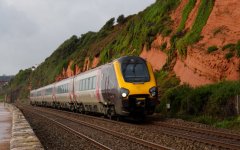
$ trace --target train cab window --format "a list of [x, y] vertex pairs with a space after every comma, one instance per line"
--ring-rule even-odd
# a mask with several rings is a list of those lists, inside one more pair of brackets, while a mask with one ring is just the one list
[[122, 73], [125, 81], [128, 82], [146, 82], [150, 80], [150, 79], [147, 66], [145, 63], [141, 62], [130, 62], [126, 63], [123, 63], [121, 66]]

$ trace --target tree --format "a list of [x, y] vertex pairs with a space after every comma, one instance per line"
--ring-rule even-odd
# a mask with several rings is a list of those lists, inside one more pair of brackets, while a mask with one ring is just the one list
[[102, 31], [111, 30], [114, 24], [115, 20], [114, 16], [113, 18], [112, 18], [106, 22], [104, 26], [102, 27], [100, 31]]
[[119, 24], [123, 24], [125, 22], [125, 18], [123, 14], [121, 15], [117, 18], [117, 23]]

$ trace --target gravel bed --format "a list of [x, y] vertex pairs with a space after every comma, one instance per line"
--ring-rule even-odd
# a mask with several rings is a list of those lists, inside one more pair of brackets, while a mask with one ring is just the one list
[[109, 129], [122, 133], [137, 137], [141, 139], [147, 140], [164, 146], [173, 148], [174, 149], [197, 149], [195, 150], [202, 149], [220, 149], [212, 146], [197, 142], [195, 142], [172, 136], [165, 134], [164, 135], [164, 131], [158, 131], [161, 127], [158, 128], [158, 130], [155, 130], [156, 127], [151, 126], [151, 124], [133, 124], [117, 122], [112, 122], [104, 120], [94, 119], [87, 116], [83, 116], [76, 114], [72, 113], [70, 114], [67, 112], [57, 112], [65, 115], [72, 116], [86, 122], [90, 123]]
[[[56, 121], [60, 122], [77, 131], [99, 142], [112, 149], [117, 150], [122, 150], [135, 149], [144, 150], [149, 148], [142, 146], [138, 144], [133, 143], [126, 139], [119, 138], [101, 131], [99, 131], [90, 127], [85, 126], [78, 123], [73, 122], [68, 120], [67, 121], [63, 118], [56, 118], [56, 116], [54, 116]], [[52, 115], [46, 114], [44, 115], [52, 118]]]
[[82, 138], [82, 139], [70, 133], [56, 125], [49, 121], [44, 118], [40, 117], [37, 115], [35, 115], [30, 112], [22, 110], [24, 115], [28, 121], [44, 147], [44, 149], [48, 150], [58, 150], [62, 149], [67, 150], [78, 150], [82, 149], [87, 150], [93, 150], [98, 149], [96, 146], [92, 145], [86, 140]]
[[227, 133], [238, 134], [240, 135], [240, 132], [232, 130], [220, 128], [215, 128], [212, 126], [204, 124], [193, 122], [186, 121], [181, 119], [165, 119], [164, 122], [167, 123], [174, 124], [172, 125], [184, 126], [188, 127], [189, 126], [196, 128], [206, 129], [210, 130], [223, 132]]
[[[220, 148], [209, 145], [202, 143], [184, 139], [165, 134], [164, 131], [157, 131], [162, 129], [159, 126], [157, 130], [156, 131], [156, 126], [151, 125], [151, 121], [150, 123], [140, 124], [136, 124], [117, 122], [111, 122], [107, 120], [102, 120], [91, 118], [77, 114], [73, 113], [69, 114], [68, 112], [60, 111], [58, 114], [70, 116], [86, 122], [94, 124], [102, 127], [122, 133], [137, 137], [141, 139], [147, 140], [157, 144], [161, 145], [175, 149], [179, 149], [208, 150], [208, 149], [215, 150], [220, 149]], [[203, 127], [207, 125], [204, 125], [196, 123], [188, 122], [177, 119], [174, 123], [174, 119], [163, 121], [165, 122], [175, 124], [200, 128], [205, 128]], [[87, 133], [91, 133], [89, 136], [93, 137], [97, 137], [95, 132], [94, 134], [90, 132], [94, 129], [85, 129]], [[126, 144], [120, 149], [136, 149], [134, 148], [124, 147], [124, 146], [128, 145]], [[118, 149], [118, 147], [111, 147], [114, 149]], [[39, 109], [45, 109], [43, 108], [36, 108]], [[57, 111], [53, 109], [52, 111]], [[114, 139], [114, 141], [116, 140], [118, 139]], [[83, 127], [78, 127], [81, 128]], [[136, 148], [139, 149], [141, 148]]]

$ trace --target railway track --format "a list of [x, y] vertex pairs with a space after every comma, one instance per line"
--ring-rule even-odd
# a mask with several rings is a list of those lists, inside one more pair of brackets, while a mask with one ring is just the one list
[[[240, 136], [237, 134], [233, 134], [222, 132], [217, 131], [198, 128], [180, 126], [162, 122], [152, 122], [146, 125], [134, 125], [127, 123], [123, 122], [119, 122], [99, 117], [90, 116], [88, 115], [78, 114], [70, 112], [52, 109], [48, 108], [44, 108], [53, 113], [54, 112], [60, 112], [68, 114], [69, 116], [72, 115], [82, 117], [76, 121], [86, 124], [90, 124], [79, 120], [82, 118], [83, 119], [88, 118], [92, 120], [105, 122], [110, 123], [121, 126], [128, 126], [130, 127], [135, 126], [140, 130], [149, 130], [147, 131], [152, 132], [155, 134], [163, 134], [176, 137], [187, 140], [192, 141], [197, 141], [197, 142], [212, 146], [216, 148], [231, 149], [240, 149]], [[134, 140], [135, 136], [130, 136], [132, 137], [124, 137], [126, 138]], [[139, 142], [143, 142], [141, 138]], [[96, 127], [94, 124], [92, 128]], [[113, 133], [116, 131], [109, 131]], [[35, 108], [38, 109], [43, 109], [41, 108]], [[156, 142], [152, 142], [153, 144]], [[158, 149], [157, 147], [154, 149]]]
[[[98, 148], [104, 150], [110, 150], [112, 149], [102, 144], [91, 138], [90, 138], [83, 134], [75, 130], [74, 130], [66, 125], [65, 125], [62, 123], [51, 118], [44, 115], [38, 113], [29, 109], [27, 109], [27, 111], [31, 111], [30, 112], [35, 114], [36, 115], [41, 116], [41, 117], [46, 119], [52, 122], [58, 126], [71, 133], [75, 134], [77, 137], [86, 139], [88, 141], [95, 145]], [[24, 109], [26, 109], [25, 107]]]
[[[120, 138], [120, 139], [129, 141], [135, 144], [140, 145], [146, 149], [159, 149], [168, 150], [172, 149], [161, 145], [159, 145], [154, 143], [141, 139], [128, 135], [121, 133], [105, 128], [81, 121], [77, 119], [62, 115], [57, 114], [56, 112], [45, 110], [33, 109], [36, 111], [33, 111], [32, 106], [31, 108], [27, 108], [28, 110], [37, 115], [41, 115], [40, 116], [52, 121], [53, 122], [66, 129], [67, 130], [72, 132], [78, 136], [86, 138], [90, 141], [92, 142], [101, 149], [112, 149], [107, 146], [100, 143], [95, 140], [88, 137], [79, 132], [60, 122], [56, 118], [61, 118], [65, 120], [70, 121], [73, 123], [76, 123], [82, 126], [85, 126], [94, 130], [97, 130], [106, 134], [108, 134], [112, 136]], [[54, 118], [56, 119], [52, 119], [52, 118]]]
[[239, 150], [240, 148], [240, 136], [236, 134], [232, 134], [223, 132], [216, 131], [204, 129], [190, 127], [186, 127], [175, 125], [170, 124], [166, 123], [159, 123], [154, 122], [153, 124], [156, 126], [160, 126], [166, 129], [167, 128], [169, 129], [164, 131], [165, 134], [173, 135], [177, 137], [193, 140], [211, 145], [221, 148], [232, 149]]
[[[173, 125], [168, 123], [160, 122], [153, 122], [152, 124], [156, 126], [159, 126], [170, 129], [175, 129], [174, 131], [170, 130], [172, 131], [164, 130], [163, 132], [169, 135], [171, 135], [186, 139], [193, 140], [211, 145], [213, 145], [217, 147], [220, 147], [230, 149], [240, 149], [240, 135], [236, 134], [229, 133], [211, 130], [198, 128], [189, 127], [185, 127], [177, 125]], [[102, 121], [106, 121], [110, 122], [115, 123], [126, 125], [126, 123], [122, 122], [118, 122], [111, 120], [103, 118], [86, 115], [80, 114], [79, 115], [93, 119]], [[193, 133], [197, 133], [197, 135], [193, 135], [189, 134], [189, 132]], [[206, 136], [202, 137], [200, 136], [202, 135], [207, 135], [207, 138]], [[67, 112], [65, 113], [72, 114], [72, 112]], [[185, 133], [181, 131], [186, 131]], [[60, 111], [62, 110], [58, 110], [56, 111]], [[209, 137], [210, 135], [210, 139]]]

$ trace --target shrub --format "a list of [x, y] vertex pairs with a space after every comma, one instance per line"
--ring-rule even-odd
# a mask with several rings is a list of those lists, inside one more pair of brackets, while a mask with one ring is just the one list
[[210, 53], [214, 51], [218, 50], [217, 46], [213, 45], [215, 46], [212, 46], [208, 47], [208, 53]]
[[231, 43], [224, 45], [222, 49], [223, 51], [227, 49], [231, 50], [229, 51], [234, 51], [236, 46], [235, 44]]
[[167, 45], [167, 43], [165, 42], [161, 44], [160, 49], [161, 51], [162, 49], [162, 51], [166, 49]]
[[215, 0], [201, 0], [201, 2], [195, 21], [191, 29], [184, 37], [177, 41], [177, 42], [176, 46], [180, 55], [185, 56], [187, 52], [187, 46], [196, 42], [200, 40], [201, 38], [201, 32], [206, 23], [214, 5]]
[[230, 52], [226, 54], [225, 57], [226, 59], [230, 60], [234, 55], [232, 52]]
[[112, 29], [114, 24], [115, 18], [112, 18], [108, 20], [105, 24], [100, 30], [100, 32], [107, 31]]
[[186, 22], [190, 13], [194, 7], [196, 3], [196, 0], [189, 0], [187, 4], [186, 6], [185, 4], [185, 6], [182, 13], [182, 17], [179, 27], [177, 29], [177, 33], [182, 31], [184, 29], [185, 25]]
[[183, 99], [185, 99], [190, 91], [193, 90], [187, 85], [182, 85], [180, 86], [168, 89], [164, 94], [162, 97], [160, 101], [160, 105], [157, 106], [157, 110], [160, 111], [164, 112], [162, 113], [167, 113], [167, 111], [166, 104], [168, 103], [170, 104], [170, 108], [169, 112], [171, 115], [175, 115], [179, 112], [181, 111], [181, 107]]
[[240, 57], [240, 40], [239, 40], [236, 45], [237, 56]]
[[[194, 89], [187, 85], [183, 85], [171, 88], [167, 90], [162, 94], [160, 104], [157, 108], [157, 110], [165, 114], [170, 113], [171, 115], [175, 115], [206, 116], [214, 116], [218, 118], [226, 117], [231, 116], [235, 116], [236, 112], [234, 104], [234, 97], [238, 94], [240, 94], [240, 82], [232, 81], [226, 81], [214, 84], [202, 86]], [[167, 102], [171, 104], [171, 108], [169, 112], [166, 110], [166, 106]]]

